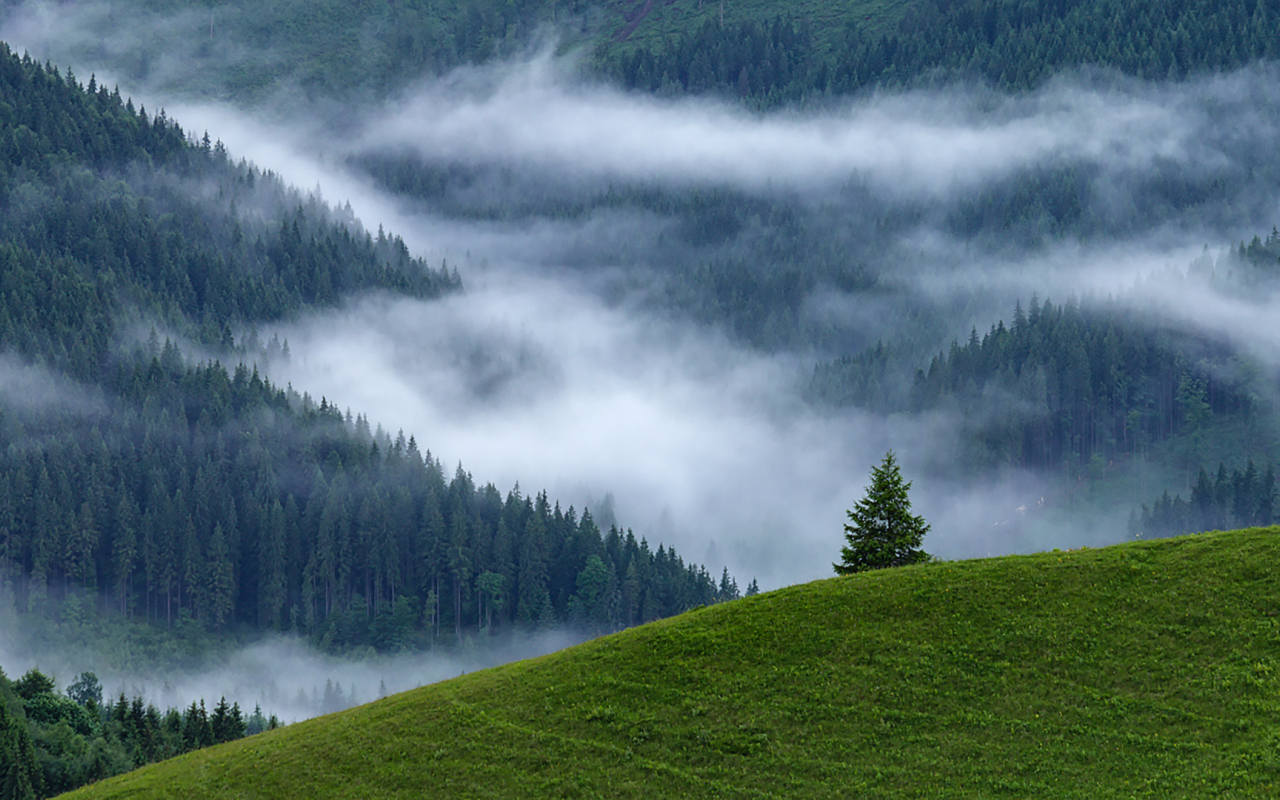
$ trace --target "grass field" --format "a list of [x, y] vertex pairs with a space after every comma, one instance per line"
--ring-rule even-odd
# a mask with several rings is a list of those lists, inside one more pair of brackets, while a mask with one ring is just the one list
[[1274, 797], [1280, 792], [1280, 583], [1280, 529], [1254, 529], [1084, 550], [933, 564], [821, 581], [705, 609], [601, 639], [552, 655], [470, 675], [149, 767], [79, 791], [80, 798], [219, 797], [404, 798], [693, 797], [905, 797]]

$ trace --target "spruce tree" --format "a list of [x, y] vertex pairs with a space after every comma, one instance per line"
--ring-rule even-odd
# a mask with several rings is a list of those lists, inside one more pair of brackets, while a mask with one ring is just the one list
[[912, 515], [908, 495], [912, 483], [903, 480], [895, 455], [890, 449], [880, 466], [872, 468], [872, 480], [865, 497], [846, 513], [850, 521], [844, 526], [846, 543], [841, 552], [842, 562], [833, 564], [836, 574], [847, 575], [868, 570], [917, 563], [928, 560], [930, 556], [920, 549], [923, 537], [931, 529], [921, 516]]

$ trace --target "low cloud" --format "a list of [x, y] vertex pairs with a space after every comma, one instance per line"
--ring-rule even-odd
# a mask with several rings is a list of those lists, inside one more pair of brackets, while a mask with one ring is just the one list
[[[758, 115], [719, 100], [653, 98], [581, 81], [572, 63], [546, 53], [520, 63], [460, 70], [445, 80], [426, 81], [367, 129], [358, 146], [374, 150], [408, 145], [427, 158], [464, 163], [504, 163], [586, 178], [737, 185], [747, 189], [838, 187], [856, 176], [870, 181], [881, 191], [911, 196], [961, 192], [1042, 162], [1064, 159], [1105, 162], [1129, 169], [1143, 169], [1162, 159], [1212, 170], [1228, 162], [1211, 140], [1197, 135], [1211, 124], [1205, 100], [1247, 101], [1239, 76], [1161, 92], [1136, 83], [1086, 89], [1065, 80], [1029, 97], [1007, 97], [968, 88], [874, 96], [819, 111]], [[1240, 136], [1261, 136], [1274, 131], [1273, 123], [1259, 115]]]
[[385, 655], [362, 658], [326, 656], [297, 638], [271, 637], [211, 659], [197, 669], [122, 670], [105, 661], [101, 653], [75, 648], [53, 652], [38, 646], [28, 646], [17, 619], [7, 618], [1, 609], [0, 617], [7, 634], [0, 646], [0, 668], [12, 680], [34, 667], [55, 678], [62, 691], [84, 671], [97, 675], [107, 698], [139, 696], [163, 709], [184, 708], [201, 700], [211, 710], [221, 697], [239, 704], [246, 716], [259, 705], [264, 715], [274, 714], [285, 724], [376, 699], [383, 693], [397, 693], [505, 663], [550, 653], [584, 641], [582, 636], [565, 631], [519, 634], [473, 641], [463, 648], [401, 655]]
[[8, 412], [16, 412], [21, 420], [23, 415], [54, 411], [89, 418], [104, 415], [107, 409], [105, 401], [97, 390], [80, 384], [53, 370], [31, 362], [13, 353], [0, 353], [0, 408]]
[[[527, 492], [545, 488], [566, 506], [613, 493], [618, 520], [656, 544], [674, 545], [688, 561], [717, 557], [707, 566], [715, 572], [725, 565], [744, 583], [754, 575], [767, 587], [825, 576], [838, 549], [845, 510], [863, 494], [869, 469], [892, 446], [916, 480], [917, 505], [936, 520], [929, 548], [946, 557], [985, 555], [993, 546], [981, 534], [1046, 489], [1026, 475], [969, 486], [928, 475], [953, 471], [957, 426], [945, 417], [880, 417], [856, 411], [818, 412], [801, 401], [796, 390], [807, 375], [808, 361], [792, 355], [764, 355], [741, 348], [705, 328], [608, 304], [570, 282], [495, 271], [471, 280], [466, 294], [434, 302], [376, 297], [350, 304], [339, 314], [322, 313], [272, 331], [289, 340], [294, 359], [273, 376], [412, 434], [449, 468], [459, 460], [481, 482], [492, 482], [505, 492], [518, 481]], [[1002, 534], [998, 551], [1037, 549], [1041, 541]]]
[[[899, 452], [919, 508], [935, 527], [925, 547], [947, 558], [1116, 541], [1127, 507], [1101, 520], [1045, 512], [1062, 499], [1044, 481], [1023, 473], [964, 480], [956, 419], [818, 411], [802, 402], [799, 391], [822, 352], [759, 353], [651, 303], [657, 272], [647, 260], [676, 229], [675, 213], [600, 200], [615, 188], [677, 195], [691, 188], [783, 203], [803, 221], [799, 241], [829, 244], [835, 259], [876, 258], [877, 295], [818, 287], [805, 309], [825, 325], [855, 327], [863, 339], [895, 341], [922, 318], [944, 330], [937, 347], [1008, 316], [1015, 298], [1122, 293], [1145, 276], [1270, 227], [1280, 214], [1275, 168], [1280, 159], [1280, 81], [1274, 64], [1177, 83], [1149, 83], [1098, 72], [1066, 76], [1037, 91], [1008, 96], [973, 87], [865, 96], [803, 111], [758, 115], [715, 100], [653, 98], [582, 80], [576, 65], [544, 54], [422, 82], [389, 104], [356, 106], [339, 125], [295, 96], [271, 114], [169, 94], [160, 81], [122, 87], [154, 109], [162, 105], [189, 131], [204, 131], [286, 180], [353, 208], [366, 227], [401, 234], [417, 254], [461, 265], [466, 293], [431, 303], [371, 296], [278, 326], [294, 357], [272, 376], [414, 436], [450, 467], [460, 460], [480, 482], [547, 490], [567, 506], [613, 493], [619, 521], [693, 559], [772, 587], [829, 574], [847, 509], [863, 492], [869, 470], [890, 446]], [[1029, 204], [1064, 179], [1080, 182], [1080, 226], [1006, 247], [1003, 228], [968, 230], [954, 220], [1031, 175], [1047, 181], [1024, 199]], [[1169, 322], [1210, 324], [1267, 355], [1270, 309], [1171, 285], [1162, 301]], [[483, 178], [451, 191], [467, 214], [390, 194], [358, 165], [369, 156], [408, 157], [417, 167], [474, 170]], [[484, 212], [514, 190], [536, 198], [541, 190], [581, 203], [576, 213], [528, 213], [515, 220]], [[691, 266], [726, 258], [778, 232], [787, 222], [755, 220], [751, 230], [693, 253]], [[4, 32], [42, 56], [57, 52], [57, 33], [75, 23], [62, 16], [41, 28], [14, 26]], [[76, 62], [79, 75], [98, 67]]]

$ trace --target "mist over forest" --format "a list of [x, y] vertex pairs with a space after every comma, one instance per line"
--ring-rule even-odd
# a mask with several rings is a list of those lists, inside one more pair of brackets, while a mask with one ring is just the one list
[[[457, 262], [466, 291], [440, 303], [370, 299], [269, 330], [290, 342], [293, 358], [277, 378], [365, 413], [385, 427], [413, 432], [447, 461], [457, 458], [501, 487], [521, 481], [582, 502], [612, 494], [625, 524], [701, 558], [711, 545], [732, 571], [776, 586], [822, 575], [831, 536], [877, 455], [892, 445], [912, 472], [929, 471], [916, 490], [925, 513], [950, 520], [930, 543], [944, 557], [965, 557], [1122, 537], [1128, 508], [1008, 534], [990, 529], [1047, 492], [1042, 476], [1006, 472], [967, 481], [954, 421], [815, 407], [804, 400], [812, 366], [883, 342], [904, 352], [906, 379], [951, 342], [1010, 318], [1016, 302], [1111, 296], [1158, 314], [1155, 323], [1210, 329], [1252, 352], [1270, 340], [1263, 328], [1239, 323], [1239, 299], [1211, 294], [1233, 311], [1213, 310], [1193, 280], [1180, 289], [1156, 277], [1204, 256], [1230, 260], [1233, 246], [1269, 229], [1275, 213], [1275, 73], [1269, 66], [1177, 83], [1147, 83], [1097, 72], [1064, 76], [1034, 93], [1010, 96], [973, 86], [873, 96], [818, 110], [752, 114], [723, 101], [640, 97], [577, 76], [573, 63], [542, 52], [428, 79], [342, 123], [271, 121], [265, 112], [165, 98], [162, 105], [197, 129], [216, 129], [232, 151], [246, 156], [398, 233], [430, 263]], [[1266, 315], [1266, 301], [1254, 296], [1243, 313]]]
[[[897, 452], [917, 511], [933, 524], [924, 548], [943, 560], [1101, 545], [1130, 538], [1275, 521], [1280, 234], [1280, 70], [1273, 47], [1241, 22], [1237, 57], [1062, 58], [1032, 70], [903, 61], [898, 77], [873, 69], [883, 32], [943, 23], [946, 4], [921, 3], [826, 38], [794, 21], [690, 25], [682, 38], [633, 29], [588, 3], [477, 10], [378, 7], [325, 57], [320, 22], [283, 26], [298, 4], [276, 4], [256, 23], [241, 4], [12, 2], [0, 6], [0, 35], [32, 87], [69, 97], [42, 63], [79, 85], [107, 135], [82, 155], [0, 101], [7, 156], [0, 262], [59, 310], [38, 324], [13, 310], [0, 319], [0, 444], [7, 451], [0, 505], [4, 670], [97, 671], [104, 685], [176, 707], [221, 694], [295, 720], [321, 711], [312, 697], [329, 680], [363, 700], [560, 646], [691, 608], [830, 575], [845, 515], [885, 451]], [[79, 641], [68, 600], [119, 616], [118, 648]], [[776, 63], [805, 64], [769, 77], [732, 59], [760, 42]], [[430, 21], [397, 39], [395, 13]], [[44, 552], [22, 523], [62, 536]], [[148, 640], [146, 624], [175, 631], [173, 646]], [[159, 652], [178, 678], [143, 668]], [[698, 51], [720, 53], [720, 67], [696, 65]], [[226, 573], [179, 566], [203, 558]]]

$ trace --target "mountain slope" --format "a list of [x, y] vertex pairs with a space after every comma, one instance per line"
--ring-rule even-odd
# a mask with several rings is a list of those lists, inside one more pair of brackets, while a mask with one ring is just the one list
[[1274, 31], [1280, 7], [1276, 0], [1162, 0], [1153, 4], [1126, 0], [1062, 0], [1047, 4], [1012, 0], [863, 0], [763, 2], [759, 0], [372, 0], [356, 4], [325, 0], [285, 0], [265, 6], [240, 0], [212, 3], [172, 0], [107, 4], [75, 0], [54, 4], [18, 1], [0, 5], [0, 24], [8, 20], [23, 31], [58, 30], [55, 56], [173, 91], [250, 103], [279, 100], [280, 88], [299, 89], [313, 100], [392, 95], [425, 75], [512, 56], [553, 34], [562, 47], [585, 50], [599, 71], [643, 91], [737, 94], [765, 107], [873, 87], [900, 87], [960, 76], [1014, 91], [1039, 86], [1056, 74], [1082, 66], [1101, 66], [1150, 80], [1235, 69], [1257, 59], [1276, 59], [1280, 50]]
[[[610, 525], [603, 533], [590, 518], [541, 495], [502, 494], [459, 468], [452, 482], [411, 436], [394, 439], [364, 418], [264, 381], [257, 366], [287, 358], [287, 342], [260, 342], [254, 326], [374, 294], [428, 299], [460, 289], [458, 274], [413, 257], [399, 237], [367, 233], [350, 213], [287, 187], [273, 174], [231, 159], [221, 144], [190, 137], [162, 111], [152, 116], [91, 79], [89, 85], [0, 45], [0, 608], [17, 607], [56, 626], [56, 604], [81, 593], [89, 606], [173, 627], [186, 613], [211, 631], [283, 629], [304, 632], [327, 650], [373, 646], [386, 651], [433, 643], [452, 626], [452, 642], [480, 629], [571, 623], [591, 632], [622, 627], [738, 595], [726, 572], [718, 586], [705, 569]], [[156, 327], [183, 340], [161, 343]]]
[[1203, 535], [1090, 550], [927, 565], [817, 582], [706, 609], [597, 640], [560, 653], [464, 677], [150, 767], [80, 791], [74, 797], [402, 796], [463, 797], [641, 796], [660, 797], [899, 797], [1029, 795], [1060, 797], [1262, 795], [1273, 789], [1278, 774], [1277, 678], [1280, 530], [1272, 528]]
[[1276, 58], [1275, 19], [1280, 10], [1275, 0], [1252, 2], [1210, 2], [1187, 0], [1140, 3], [1129, 0], [1064, 0], [1052, 3], [1026, 3], [1015, 0], [856, 2], [817, 5], [799, 0], [786, 4], [733, 3], [718, 17], [725, 4], [655, 3], [637, 0], [618, 31], [595, 51], [602, 68], [629, 87], [669, 93], [675, 91], [735, 93], [767, 107], [817, 95], [842, 94], [870, 87], [904, 87], [960, 77], [974, 78], [1009, 91], [1036, 88], [1058, 73], [1083, 66], [1102, 66], [1145, 79], [1178, 79], [1191, 75], [1238, 68], [1254, 60]]

